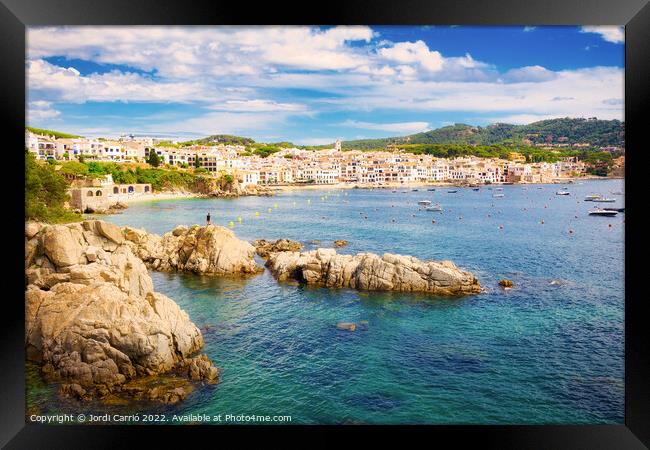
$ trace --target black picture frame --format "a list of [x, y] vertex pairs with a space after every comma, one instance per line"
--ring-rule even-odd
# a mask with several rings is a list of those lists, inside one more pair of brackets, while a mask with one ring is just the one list
[[[220, 438], [236, 433], [239, 437], [273, 434], [287, 441], [286, 431], [300, 431], [306, 439], [321, 439], [324, 433], [334, 431], [340, 444], [347, 444], [346, 435], [359, 432], [367, 437], [402, 431], [414, 443], [421, 438], [426, 442], [437, 443], [449, 438], [456, 448], [470, 441], [487, 448], [514, 449], [633, 449], [650, 447], [649, 328], [645, 323], [644, 268], [641, 262], [643, 235], [640, 202], [645, 161], [643, 156], [645, 132], [643, 110], [650, 102], [650, 6], [646, 0], [512, 0], [490, 1], [463, 0], [435, 2], [409, 0], [391, 1], [337, 1], [283, 6], [275, 2], [257, 3], [201, 1], [183, 2], [164, 0], [0, 0], [0, 46], [3, 55], [0, 76], [0, 117], [7, 131], [4, 136], [5, 200], [11, 204], [3, 220], [10, 245], [5, 247], [7, 264], [3, 274], [2, 369], [0, 373], [0, 444], [5, 448], [120, 448], [144, 437], [149, 446]], [[626, 25], [625, 110], [627, 150], [626, 178], [625, 335], [625, 424], [585, 426], [447, 426], [261, 427], [252, 432], [249, 426], [212, 427], [72, 426], [50, 426], [25, 423], [24, 336], [24, 272], [17, 262], [24, 250], [21, 240], [23, 199], [19, 192], [23, 171], [14, 168], [23, 165], [22, 152], [15, 151], [24, 145], [25, 105], [25, 27], [33, 25], [84, 25], [259, 24], [347, 24], [562, 25]], [[15, 180], [10, 181], [5, 173], [16, 173]]]

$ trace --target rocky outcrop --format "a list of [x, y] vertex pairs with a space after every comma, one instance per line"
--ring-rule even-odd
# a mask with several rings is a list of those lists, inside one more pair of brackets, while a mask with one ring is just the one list
[[184, 271], [198, 274], [217, 275], [239, 275], [254, 274], [264, 270], [254, 261], [255, 249], [249, 242], [238, 239], [232, 231], [223, 227], [212, 225], [202, 226], [194, 225], [190, 227], [180, 226], [162, 236], [148, 233], [143, 230], [125, 227], [121, 230], [127, 244], [136, 255], [145, 262], [147, 266], [155, 270], [166, 271]]
[[[192, 357], [203, 345], [202, 334], [175, 302], [162, 294], [154, 292], [152, 281], [143, 262], [132, 251], [121, 229], [113, 224], [93, 220], [66, 225], [27, 225], [25, 233], [26, 245], [26, 329], [25, 344], [28, 359], [40, 363], [45, 377], [62, 381], [61, 394], [75, 398], [86, 399], [123, 393], [133, 396], [140, 386], [140, 397], [172, 402], [181, 400], [189, 390], [178, 385], [194, 380], [217, 381], [219, 372], [206, 356]], [[140, 378], [169, 373], [185, 373], [184, 382], [174, 381], [174, 387], [167, 388], [158, 383], [151, 384], [152, 393], [142, 391], [148, 384], [136, 383]]]
[[287, 251], [295, 252], [299, 251], [304, 247], [299, 242], [287, 239], [281, 239], [274, 241], [268, 241], [264, 239], [254, 240], [252, 244], [258, 255], [263, 258], [268, 258], [271, 253]]
[[458, 295], [471, 294], [480, 292], [480, 284], [474, 275], [460, 269], [451, 261], [422, 261], [410, 256], [395, 255], [386, 253], [382, 256], [370, 253], [362, 253], [355, 255], [338, 255], [334, 249], [320, 249], [304, 253], [284, 252], [271, 254], [266, 264], [274, 276], [280, 281], [291, 280], [330, 287], [344, 287], [362, 290], [417, 292], [427, 292], [439, 295]]
[[127, 204], [121, 202], [117, 202], [112, 204], [105, 208], [97, 206], [93, 207], [87, 206], [83, 212], [89, 214], [96, 214], [105, 215], [116, 214], [120, 214], [123, 210], [128, 208]]
[[337, 248], [338, 248], [349, 245], [348, 244], [348, 242], [344, 240], [335, 240], [334, 243], [334, 247]]

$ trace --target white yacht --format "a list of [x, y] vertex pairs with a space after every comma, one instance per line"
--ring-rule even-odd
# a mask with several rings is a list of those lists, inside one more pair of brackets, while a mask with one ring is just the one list
[[617, 211], [602, 209], [592, 209], [594, 210], [589, 210], [589, 215], [602, 216], [615, 216], [619, 213]]
[[418, 203], [419, 205], [428, 206], [431, 204], [431, 201], [427, 200], [422, 200], [418, 201]]

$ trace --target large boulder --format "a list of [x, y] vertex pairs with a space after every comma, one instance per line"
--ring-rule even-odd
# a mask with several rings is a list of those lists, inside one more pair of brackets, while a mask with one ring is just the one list
[[[96, 220], [67, 225], [46, 225], [35, 232], [26, 228], [26, 342], [27, 358], [41, 363], [43, 372], [47, 377], [63, 380], [61, 395], [82, 399], [120, 394], [169, 402], [181, 401], [192, 389], [186, 385], [194, 378], [216, 383], [218, 371], [207, 357], [191, 356], [203, 346], [202, 334], [175, 302], [162, 294], [154, 292], [153, 283], [144, 262], [131, 251], [132, 242], [125, 238], [149, 240], [146, 236], [133, 231], [126, 232], [112, 224]], [[163, 386], [155, 381], [139, 382], [141, 377], [156, 376], [170, 371], [184, 374], [184, 383], [168, 377]]]
[[63, 267], [86, 262], [83, 254], [84, 238], [82, 233], [78, 228], [62, 225], [56, 225], [54, 226], [48, 226], [43, 230], [41, 238], [44, 253], [55, 265]]
[[386, 253], [382, 256], [371, 253], [362, 253], [355, 255], [338, 255], [334, 249], [321, 249], [304, 253], [292, 252], [283, 252], [271, 254], [266, 264], [274, 276], [280, 281], [291, 280], [330, 287], [345, 287], [362, 290], [413, 292], [427, 292], [439, 295], [456, 295], [471, 294], [480, 292], [479, 280], [471, 273], [461, 270], [452, 261], [422, 261], [413, 257]]
[[28, 289], [26, 295], [26, 342], [28, 358], [44, 363], [47, 367], [46, 372], [50, 375], [75, 381], [83, 386], [103, 385], [107, 387], [121, 384], [137, 375], [149, 375], [167, 372], [189, 355], [202, 347], [203, 341], [200, 331], [190, 320], [187, 314], [170, 299], [161, 294], [148, 293], [146, 297], [128, 294], [109, 282], [97, 282], [87, 285], [65, 282], [54, 285], [50, 290]]
[[248, 242], [238, 239], [232, 231], [223, 227], [212, 225], [202, 226], [194, 225], [188, 228], [180, 226], [162, 236], [147, 233], [142, 230], [137, 230], [127, 227], [122, 230], [127, 243], [136, 255], [144, 261], [150, 268], [163, 271], [185, 271], [199, 274], [218, 275], [237, 275], [258, 273], [263, 270], [254, 260], [255, 248]]

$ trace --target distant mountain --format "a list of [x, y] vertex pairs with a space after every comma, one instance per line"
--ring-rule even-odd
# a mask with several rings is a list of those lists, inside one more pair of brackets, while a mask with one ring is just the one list
[[180, 143], [183, 145], [211, 145], [218, 144], [241, 145], [250, 145], [256, 143], [253, 139], [245, 137], [230, 135], [222, 134], [217, 135], [213, 135], [203, 138], [191, 141]]
[[574, 118], [559, 118], [540, 121], [525, 125], [516, 125], [501, 123], [494, 124], [484, 127], [461, 124], [457, 124], [407, 136], [387, 138], [346, 141], [342, 142], [342, 149], [360, 149], [383, 148], [390, 145], [409, 144], [455, 144], [488, 145], [496, 144], [505, 145], [511, 144], [515, 145], [544, 143], [551, 144], [578, 144], [583, 143], [592, 146], [625, 146], [625, 123], [617, 120], [606, 120]]

